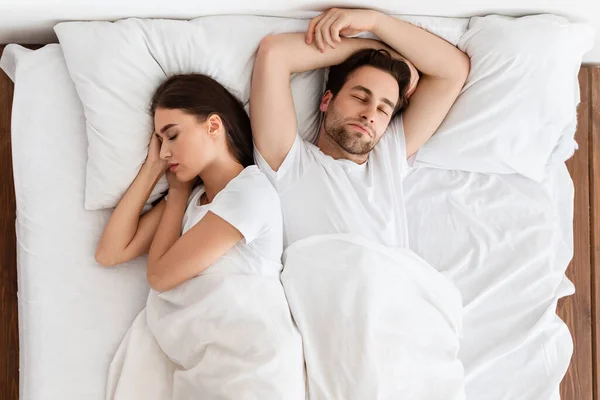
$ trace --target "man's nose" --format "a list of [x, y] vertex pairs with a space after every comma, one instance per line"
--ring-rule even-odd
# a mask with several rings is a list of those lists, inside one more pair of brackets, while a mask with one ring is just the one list
[[374, 121], [375, 109], [374, 111], [372, 107], [367, 107], [361, 111], [361, 117], [362, 119], [367, 121], [372, 124]]

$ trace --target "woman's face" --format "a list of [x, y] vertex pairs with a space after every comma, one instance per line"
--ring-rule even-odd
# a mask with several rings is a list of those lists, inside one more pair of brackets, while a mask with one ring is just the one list
[[155, 112], [154, 121], [155, 130], [154, 134], [158, 136], [161, 142], [160, 158], [168, 163], [169, 170], [174, 173], [176, 178], [181, 182], [187, 182], [200, 175], [205, 168], [216, 160], [219, 155], [224, 143], [224, 134], [222, 122], [219, 116], [212, 114], [205, 122], [199, 122], [196, 117], [178, 109], [157, 108]]

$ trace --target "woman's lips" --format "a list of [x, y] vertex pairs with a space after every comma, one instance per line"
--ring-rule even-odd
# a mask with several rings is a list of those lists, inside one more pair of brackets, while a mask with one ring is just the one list
[[169, 164], [169, 168], [170, 172], [174, 172], [175, 171], [179, 164]]

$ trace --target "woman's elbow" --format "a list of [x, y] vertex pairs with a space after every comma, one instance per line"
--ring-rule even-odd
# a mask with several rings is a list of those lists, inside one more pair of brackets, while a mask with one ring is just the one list
[[167, 281], [167, 276], [159, 271], [152, 262], [149, 262], [147, 266], [147, 281], [150, 287], [154, 290], [158, 292], [163, 292], [168, 290], [172, 288], [170, 282]]
[[163, 292], [171, 289], [173, 287], [164, 279], [154, 274], [147, 274], [147, 280], [150, 287], [155, 291], [159, 292]]
[[97, 263], [105, 267], [112, 267], [118, 264], [118, 260], [113, 255], [101, 248], [97, 248], [95, 255], [95, 259]]

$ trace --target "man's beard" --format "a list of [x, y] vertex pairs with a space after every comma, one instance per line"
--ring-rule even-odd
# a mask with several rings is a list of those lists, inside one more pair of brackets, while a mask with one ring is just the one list
[[[376, 144], [373, 138], [365, 136], [363, 133], [355, 131], [349, 131], [343, 117], [330, 105], [330, 108], [324, 117], [324, 132], [329, 136], [347, 153], [355, 155], [362, 155], [370, 153]], [[350, 122], [361, 126], [368, 131], [373, 131], [368, 127], [364, 126], [360, 121], [352, 121]]]

